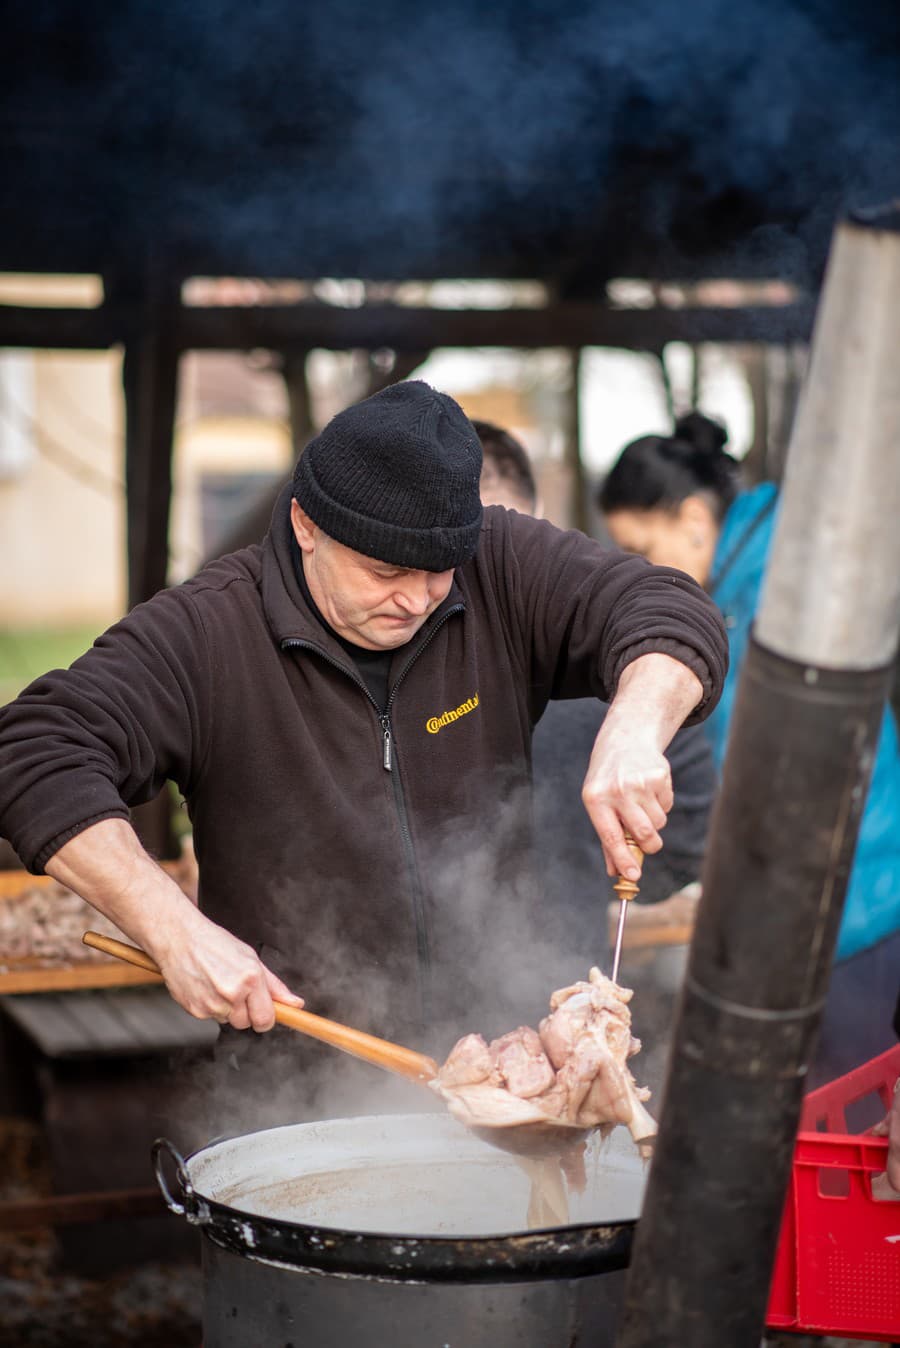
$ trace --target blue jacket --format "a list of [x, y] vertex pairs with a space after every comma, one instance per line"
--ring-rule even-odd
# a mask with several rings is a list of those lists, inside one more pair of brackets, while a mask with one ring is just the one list
[[[836, 957], [842, 960], [869, 947], [900, 928], [900, 748], [894, 716], [889, 709], [885, 713], [844, 910]], [[740, 495], [727, 512], [718, 541], [709, 588], [724, 617], [729, 637], [731, 662], [721, 700], [705, 724], [711, 738], [717, 765], [721, 770], [738, 682], [758, 601], [777, 512], [775, 485], [766, 483]]]

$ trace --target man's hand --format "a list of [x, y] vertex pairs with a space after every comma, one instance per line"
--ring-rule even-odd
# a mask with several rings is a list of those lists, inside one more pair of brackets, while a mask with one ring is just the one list
[[75, 891], [107, 917], [158, 963], [173, 998], [197, 1018], [212, 1018], [240, 1029], [270, 1030], [274, 1023], [273, 998], [299, 1007], [304, 1004], [261, 961], [250, 947], [204, 916], [142, 848], [130, 825], [125, 820], [111, 819], [96, 823], [65, 844], [47, 863], [46, 872]]
[[275, 1023], [273, 999], [298, 1007], [304, 1006], [302, 999], [294, 995], [278, 977], [263, 964], [252, 948], [194, 910], [179, 915], [179, 920], [170, 923], [147, 944], [149, 952], [159, 965], [171, 995], [194, 1017], [215, 1019], [236, 1029], [270, 1030]]
[[638, 880], [641, 873], [624, 841], [624, 830], [628, 830], [645, 853], [656, 853], [662, 846], [661, 832], [673, 803], [671, 773], [664, 751], [671, 738], [702, 697], [702, 686], [695, 674], [678, 661], [659, 653], [638, 658], [623, 670], [618, 690], [596, 739], [582, 791], [582, 800], [603, 846], [608, 873]]
[[[888, 1136], [889, 1144], [886, 1172], [888, 1183], [900, 1199], [900, 1077], [894, 1087], [892, 1104], [888, 1114], [881, 1123], [872, 1128], [872, 1134], [878, 1136]], [[882, 1193], [880, 1197], [888, 1197]]]
[[668, 762], [655, 743], [635, 734], [604, 735], [605, 726], [596, 741], [582, 791], [582, 800], [601, 841], [609, 875], [621, 874], [636, 881], [640, 874], [633, 857], [624, 842], [623, 829], [628, 830], [644, 852], [653, 854], [663, 846], [660, 832], [664, 827], [673, 802], [671, 778]]

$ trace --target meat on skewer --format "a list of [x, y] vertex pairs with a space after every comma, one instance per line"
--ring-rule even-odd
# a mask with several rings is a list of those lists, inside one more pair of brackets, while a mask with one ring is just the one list
[[589, 979], [552, 993], [549, 1012], [537, 1031], [523, 1026], [488, 1043], [478, 1034], [468, 1034], [456, 1043], [433, 1084], [454, 1115], [469, 1126], [492, 1127], [550, 1120], [581, 1128], [625, 1124], [643, 1150], [658, 1128], [644, 1106], [651, 1092], [636, 1085], [626, 1061], [640, 1050], [640, 1041], [631, 1035], [630, 990], [614, 984], [596, 968], [590, 969]]

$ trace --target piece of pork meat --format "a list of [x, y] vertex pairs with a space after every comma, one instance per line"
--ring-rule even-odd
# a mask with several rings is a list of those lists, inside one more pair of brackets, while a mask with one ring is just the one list
[[527, 1097], [541, 1094], [555, 1081], [555, 1075], [536, 1032], [528, 1027], [521, 1027], [487, 1044], [480, 1034], [469, 1034], [459, 1040], [441, 1068], [434, 1087], [445, 1098], [452, 1113], [467, 1125], [503, 1126], [542, 1121], [546, 1116], [542, 1108], [531, 1105]]
[[514, 1095], [524, 1099], [541, 1095], [554, 1084], [555, 1074], [538, 1033], [528, 1027], [520, 1027], [491, 1042], [490, 1052], [505, 1086]]
[[641, 1047], [630, 1033], [630, 989], [619, 989], [594, 968], [587, 983], [583, 981], [554, 993], [551, 999], [551, 1015], [540, 1023], [540, 1038], [566, 1092], [564, 1115], [568, 1120], [589, 1126], [608, 1122], [628, 1124], [633, 1110], [625, 1060]]
[[587, 1127], [608, 1123], [626, 1123], [637, 1141], [655, 1133], [656, 1125], [642, 1105], [651, 1093], [637, 1087], [625, 1062], [640, 1049], [640, 1042], [631, 1035], [630, 1003], [632, 990], [617, 987], [596, 968], [591, 968], [588, 979], [556, 992], [551, 998], [551, 1015], [540, 1023], [540, 1037], [557, 1072], [557, 1083], [563, 1086], [567, 1097], [562, 1116], [568, 1121]]
[[440, 1070], [439, 1078], [443, 1086], [451, 1089], [457, 1087], [473, 1085], [484, 1082], [500, 1086], [499, 1074], [495, 1070], [495, 1062], [487, 1043], [481, 1035], [472, 1033], [465, 1036], [457, 1042]]
[[651, 1093], [636, 1086], [626, 1061], [640, 1050], [640, 1042], [632, 1036], [629, 1002], [633, 994], [592, 968], [587, 979], [552, 993], [549, 1015], [541, 1022], [538, 1033], [523, 1026], [487, 1044], [480, 1035], [467, 1035], [456, 1044], [433, 1085], [453, 1113], [470, 1126], [492, 1127], [543, 1120], [567, 1123], [577, 1128], [626, 1124], [639, 1144], [656, 1134], [656, 1124], [642, 1105]]

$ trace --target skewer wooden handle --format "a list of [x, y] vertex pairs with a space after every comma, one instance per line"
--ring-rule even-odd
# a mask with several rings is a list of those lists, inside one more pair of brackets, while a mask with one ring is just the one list
[[[437, 1064], [428, 1056], [345, 1025], [277, 1001], [273, 1001], [276, 1021], [369, 1063], [414, 1081], [427, 1082], [437, 1076]], [[140, 949], [92, 931], [86, 931], [82, 939], [86, 945], [161, 976], [159, 968], [149, 955]]]
[[[628, 879], [620, 875], [612, 887], [620, 900], [624, 901], [634, 899], [639, 892], [639, 883]], [[625, 842], [631, 852], [638, 867], [642, 867], [644, 855], [640, 847], [632, 836], [626, 831], [624, 835]]]

